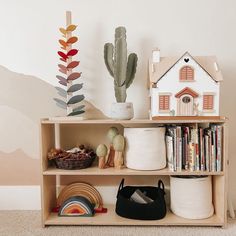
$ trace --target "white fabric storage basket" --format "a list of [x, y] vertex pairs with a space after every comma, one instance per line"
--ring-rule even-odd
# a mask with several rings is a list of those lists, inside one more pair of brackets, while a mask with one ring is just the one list
[[165, 135], [165, 128], [161, 127], [155, 128], [124, 128], [124, 135], [126, 139], [125, 159], [125, 163], [127, 167], [131, 169], [142, 170], [156, 170], [161, 169], [166, 167], [166, 160], [165, 139], [164, 141]]
[[207, 218], [213, 215], [214, 211], [212, 200], [212, 181], [211, 176], [198, 177], [185, 176], [187, 177], [178, 177], [170, 176], [170, 189], [171, 209], [173, 213], [179, 216], [190, 219], [202, 219]]

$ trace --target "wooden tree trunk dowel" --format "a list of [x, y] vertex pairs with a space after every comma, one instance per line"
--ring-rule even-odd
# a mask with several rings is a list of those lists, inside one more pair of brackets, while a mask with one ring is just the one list
[[109, 152], [107, 161], [106, 166], [110, 167], [114, 167], [114, 159], [115, 151], [112, 144], [110, 144]]

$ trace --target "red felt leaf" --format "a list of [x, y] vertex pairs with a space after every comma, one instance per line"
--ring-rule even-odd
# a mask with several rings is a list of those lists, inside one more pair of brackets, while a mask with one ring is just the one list
[[78, 38], [76, 36], [72, 36], [74, 37], [69, 38], [66, 43], [68, 44], [72, 44], [78, 41]]
[[60, 72], [64, 74], [67, 74], [67, 69], [66, 71], [62, 69], [59, 69]]
[[63, 58], [60, 58], [61, 61], [66, 62], [68, 61]]
[[76, 49], [71, 49], [67, 54], [67, 58], [69, 56], [73, 56], [77, 54], [78, 52], [78, 50]]
[[81, 73], [75, 72], [73, 73], [71, 73], [67, 78], [67, 80], [74, 80], [80, 77], [81, 75]]
[[63, 41], [65, 40], [60, 39], [59, 42], [65, 49], [68, 45], [67, 42]]
[[62, 58], [66, 60], [68, 57], [64, 52], [58, 51], [58, 55], [62, 57]]
[[78, 66], [80, 62], [78, 61], [72, 61], [72, 62], [68, 64], [67, 69], [71, 69], [77, 67]]

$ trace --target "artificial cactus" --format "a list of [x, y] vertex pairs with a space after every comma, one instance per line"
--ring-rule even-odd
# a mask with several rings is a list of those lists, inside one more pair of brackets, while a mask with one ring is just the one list
[[126, 90], [132, 83], [134, 79], [136, 71], [138, 57], [135, 53], [131, 53], [127, 58], [127, 48], [126, 35], [126, 31], [125, 27], [118, 27], [115, 31], [115, 40], [114, 47], [112, 43], [106, 43], [104, 47], [104, 57], [106, 66], [110, 74], [114, 79], [114, 87], [116, 100], [118, 103], [122, 103], [126, 101], [127, 93], [126, 95]]

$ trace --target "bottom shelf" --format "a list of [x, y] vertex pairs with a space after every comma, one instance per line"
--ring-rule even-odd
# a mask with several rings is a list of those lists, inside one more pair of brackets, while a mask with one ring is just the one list
[[160, 220], [152, 220], [148, 221], [127, 219], [119, 216], [115, 213], [114, 205], [107, 205], [108, 211], [109, 212], [97, 214], [93, 217], [58, 217], [57, 213], [51, 213], [48, 218], [44, 223], [46, 225], [164, 225], [174, 225], [179, 226], [183, 225], [190, 226], [224, 226], [224, 221], [215, 215], [207, 219], [195, 220], [186, 219], [175, 215], [169, 211], [167, 212], [166, 217]]

